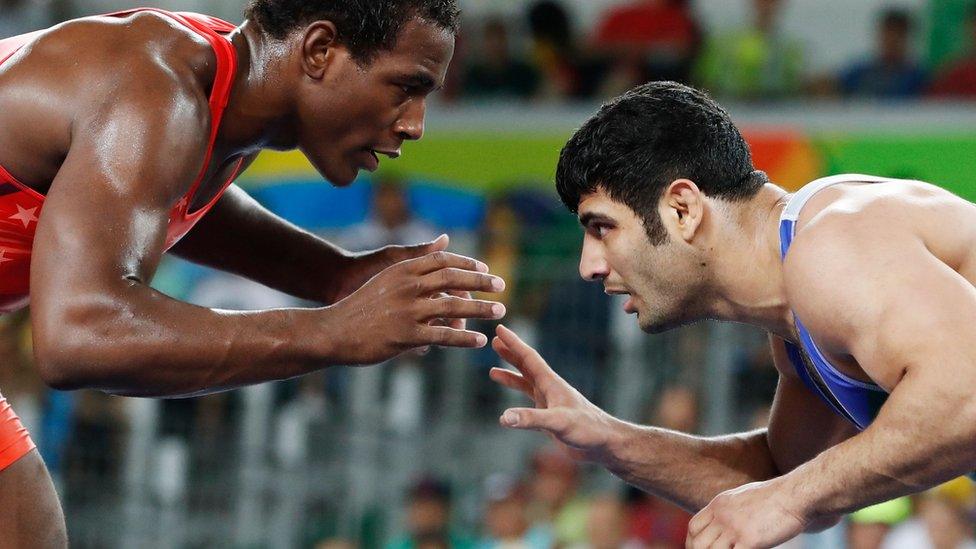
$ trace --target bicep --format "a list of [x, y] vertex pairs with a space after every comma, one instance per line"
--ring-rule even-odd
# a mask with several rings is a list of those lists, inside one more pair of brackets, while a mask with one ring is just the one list
[[[108, 291], [126, 283], [126, 279], [147, 282], [154, 272], [163, 250], [170, 206], [190, 183], [203, 160], [201, 142], [192, 136], [200, 126], [199, 113], [191, 104], [172, 111], [160, 107], [160, 98], [151, 94], [133, 98], [119, 97], [114, 104], [79, 124], [73, 136], [71, 147], [46, 197], [34, 240], [31, 275], [31, 295], [36, 325], [44, 325], [45, 318], [58, 319], [53, 313], [70, 303], [100, 301]], [[164, 106], [175, 99], [161, 90]]]
[[787, 285], [795, 290], [791, 302], [817, 342], [837, 355], [849, 355], [874, 382], [891, 392], [911, 369], [942, 378], [945, 383], [976, 381], [976, 294], [974, 285], [934, 255], [921, 238], [904, 228], [890, 228], [886, 233], [879, 225], [862, 227], [835, 226], [822, 231], [806, 243], [787, 270]]
[[782, 339], [770, 335], [770, 346], [780, 375], [771, 412], [767, 435], [771, 453], [779, 471], [784, 474], [811, 459], [821, 452], [857, 434], [856, 428], [843, 418], [835, 413], [795, 375], [783, 373], [792, 368]]

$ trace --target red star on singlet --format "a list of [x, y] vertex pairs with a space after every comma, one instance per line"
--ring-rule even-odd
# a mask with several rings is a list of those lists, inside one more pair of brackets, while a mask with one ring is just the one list
[[13, 259], [4, 257], [7, 250], [4, 248], [0, 248], [0, 264], [5, 263], [3, 262], [13, 261]]
[[19, 213], [9, 216], [9, 219], [15, 219], [21, 221], [26, 229], [31, 222], [36, 222], [38, 219], [35, 213], [38, 208], [36, 207], [26, 209], [21, 207], [19, 204], [15, 204]]

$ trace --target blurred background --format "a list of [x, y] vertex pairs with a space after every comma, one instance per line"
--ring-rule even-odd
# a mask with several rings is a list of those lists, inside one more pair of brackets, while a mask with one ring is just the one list
[[[403, 158], [341, 191], [322, 182], [299, 154], [266, 154], [241, 178], [241, 184], [270, 209], [353, 250], [424, 241], [448, 231], [454, 251], [479, 256], [508, 281], [506, 322], [539, 349], [557, 371], [594, 402], [623, 419], [714, 435], [764, 425], [776, 378], [761, 332], [727, 324], [700, 324], [658, 336], [643, 335], [599, 285], [582, 283], [576, 269], [581, 237], [577, 221], [558, 202], [551, 184], [558, 152], [569, 135], [602, 101], [648, 80], [673, 79], [705, 88], [725, 104], [750, 141], [756, 165], [789, 190], [826, 174], [854, 172], [927, 180], [976, 201], [976, 46], [976, 0], [461, 0], [465, 23], [446, 88], [432, 104], [424, 141], [405, 144]], [[492, 352], [439, 351], [364, 369], [335, 368], [300, 379], [203, 398], [170, 401], [126, 399], [91, 392], [57, 393], [42, 386], [31, 365], [29, 317], [26, 313], [0, 318], [0, 346], [8, 359], [0, 370], [0, 387], [31, 431], [61, 490], [74, 547], [559, 548], [682, 548], [689, 514], [626, 486], [603, 470], [575, 464], [539, 434], [505, 431], [496, 424], [501, 410], [524, 401], [490, 383], [486, 372], [500, 361]], [[796, 539], [789, 547], [973, 547], [974, 491], [963, 479], [929, 492], [861, 511], [824, 534]], [[305, 305], [250, 282], [168, 260], [153, 285], [170, 295], [203, 305], [242, 309]], [[123, 0], [0, 0], [0, 38], [80, 17], [136, 6]], [[243, 0], [145, 1], [143, 5], [202, 12], [240, 23]]]

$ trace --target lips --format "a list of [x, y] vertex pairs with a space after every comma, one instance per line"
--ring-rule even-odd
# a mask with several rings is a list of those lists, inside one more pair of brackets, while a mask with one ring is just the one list
[[629, 292], [625, 290], [621, 290], [610, 288], [605, 288], [605, 292], [609, 295], [624, 295], [629, 297], [624, 303], [623, 306], [624, 311], [629, 314], [632, 314], [637, 312], [635, 297]]
[[379, 163], [379, 156], [383, 155], [395, 160], [401, 155], [400, 148], [364, 148], [363, 151], [364, 156], [363, 167], [365, 170], [372, 172], [378, 169]]
[[363, 168], [370, 172], [373, 172], [377, 170], [379, 166], [379, 160], [378, 156], [374, 151], [370, 150], [364, 151], [365, 160], [363, 163]]

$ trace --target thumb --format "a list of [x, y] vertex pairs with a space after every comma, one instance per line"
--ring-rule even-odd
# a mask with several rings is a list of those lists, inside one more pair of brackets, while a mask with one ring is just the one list
[[531, 430], [543, 430], [553, 432], [556, 430], [556, 415], [553, 410], [532, 408], [512, 408], [505, 411], [500, 420], [501, 425], [512, 428]]

